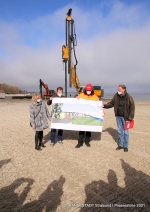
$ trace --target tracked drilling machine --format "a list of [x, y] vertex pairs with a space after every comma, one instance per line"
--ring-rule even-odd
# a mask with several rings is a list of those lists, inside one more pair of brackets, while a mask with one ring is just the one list
[[[78, 77], [76, 73], [76, 67], [78, 62], [76, 57], [75, 48], [75, 47], [77, 44], [75, 30], [75, 26], [73, 18], [71, 16], [72, 10], [71, 7], [68, 11], [66, 19], [66, 45], [63, 45], [62, 48], [62, 56], [63, 62], [65, 65], [65, 96], [67, 96], [67, 72], [68, 70], [69, 78], [69, 87], [71, 88], [73, 83], [76, 90], [79, 90], [80, 84]], [[75, 62], [75, 64], [74, 65], [72, 56], [73, 57], [72, 53], [73, 51]]]
[[[75, 47], [77, 44], [76, 36], [75, 31], [75, 26], [73, 18], [71, 17], [72, 9], [70, 8], [67, 13], [66, 22], [66, 45], [63, 45], [62, 48], [62, 56], [63, 62], [65, 65], [65, 95], [67, 98], [67, 71], [69, 75], [69, 87], [71, 88], [73, 83], [73, 85], [78, 93], [81, 92], [84, 92], [85, 86], [81, 86], [80, 83], [79, 79], [76, 72], [76, 67], [78, 63], [76, 56], [75, 49]], [[103, 97], [104, 91], [104, 90], [100, 88], [102, 87], [97, 85], [98, 86], [93, 86], [94, 93], [100, 98]], [[73, 62], [73, 54], [74, 55], [75, 65]]]

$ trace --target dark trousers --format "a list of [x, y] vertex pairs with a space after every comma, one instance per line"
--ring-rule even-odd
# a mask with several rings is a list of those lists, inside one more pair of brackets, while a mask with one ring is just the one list
[[79, 145], [83, 145], [84, 141], [84, 137], [85, 138], [85, 142], [87, 145], [90, 141], [91, 136], [91, 132], [87, 131], [86, 132], [84, 131], [79, 131], [78, 143]]
[[[55, 143], [55, 141], [56, 129], [51, 129], [51, 133], [50, 137], [51, 143]], [[63, 130], [61, 129], [59, 129], [58, 132], [57, 141], [62, 141]]]
[[43, 131], [36, 131], [35, 134], [35, 148], [38, 148], [36, 147], [41, 146], [43, 138]]

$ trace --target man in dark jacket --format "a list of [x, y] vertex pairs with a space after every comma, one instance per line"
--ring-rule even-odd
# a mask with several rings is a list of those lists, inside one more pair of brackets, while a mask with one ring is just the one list
[[126, 152], [128, 152], [129, 134], [128, 130], [124, 130], [126, 121], [130, 121], [134, 119], [135, 110], [135, 106], [133, 98], [126, 92], [126, 86], [122, 84], [118, 86], [118, 91], [114, 96], [112, 100], [103, 106], [103, 107], [107, 109], [113, 107], [114, 107], [114, 113], [115, 113], [118, 130], [118, 136], [119, 138], [118, 143], [118, 147], [115, 149], [118, 150], [124, 148], [125, 153]]
[[[55, 96], [49, 97], [51, 98], [47, 101], [47, 105], [51, 105], [52, 103], [53, 98], [54, 98], [58, 97], [56, 98], [66, 97], [62, 95], [63, 91], [63, 88], [62, 87], [58, 87], [57, 90], [57, 94]], [[51, 142], [51, 146], [54, 146], [55, 142], [55, 139], [56, 129], [51, 129], [51, 133], [50, 138]], [[62, 140], [63, 130], [61, 129], [58, 130], [58, 135], [57, 139], [58, 143], [62, 144]]]

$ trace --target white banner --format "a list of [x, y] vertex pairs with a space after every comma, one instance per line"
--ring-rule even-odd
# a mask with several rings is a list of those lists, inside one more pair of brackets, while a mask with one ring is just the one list
[[52, 102], [52, 119], [51, 128], [54, 129], [74, 130], [81, 131], [85, 131], [102, 132], [103, 120], [103, 115], [102, 101], [97, 101], [81, 99], [71, 98], [54, 98]]

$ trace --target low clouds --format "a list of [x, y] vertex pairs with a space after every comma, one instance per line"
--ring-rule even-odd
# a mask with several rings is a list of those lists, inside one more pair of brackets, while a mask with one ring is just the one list
[[[105, 37], [101, 36], [94, 38], [88, 42], [81, 41], [82, 47], [78, 53], [78, 57], [82, 56], [82, 60], [78, 65], [84, 75], [90, 81], [98, 83], [98, 81], [105, 87], [114, 86], [123, 83], [130, 86], [131, 88], [137, 85], [137, 89], [139, 86], [146, 87], [150, 85], [150, 62], [149, 58], [150, 54], [150, 42], [149, 37], [150, 31], [150, 27], [146, 27], [138, 30], [123, 30], [114, 32]], [[84, 83], [86, 83], [85, 77], [84, 78]], [[139, 89], [141, 92], [142, 88]]]
[[[65, 14], [71, 6], [73, 10], [73, 17], [75, 21], [78, 44], [76, 48], [77, 59], [78, 59], [77, 73], [82, 85], [90, 82], [94, 84], [100, 84], [106, 92], [115, 92], [118, 84], [122, 83], [126, 84], [130, 92], [147, 92], [150, 88], [150, 42], [149, 38], [150, 34], [150, 20], [146, 13], [143, 14], [144, 9], [142, 5], [127, 6], [117, 0], [114, 4], [108, 5], [100, 5], [101, 9], [109, 5], [109, 11], [104, 14], [97, 8], [88, 11], [84, 11], [79, 7], [75, 5], [68, 5], [61, 9], [54, 12], [55, 13], [44, 17], [39, 17], [38, 19], [28, 23], [24, 22], [7, 23], [1, 20], [0, 29], [0, 83], [6, 83], [18, 86], [23, 89], [38, 91], [39, 87], [39, 79], [41, 79], [53, 89], [60, 85], [64, 87], [64, 76], [61, 47], [65, 42]], [[139, 20], [143, 13], [142, 21]]]

